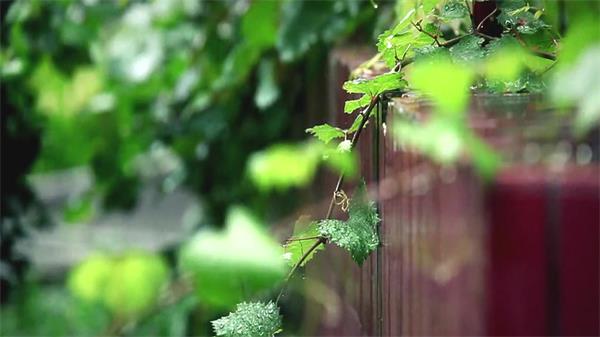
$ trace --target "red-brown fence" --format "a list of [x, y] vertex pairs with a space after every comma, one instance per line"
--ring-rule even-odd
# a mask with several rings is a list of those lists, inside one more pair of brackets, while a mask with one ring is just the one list
[[[598, 163], [598, 134], [583, 142], [569, 137], [564, 118], [551, 122], [551, 115], [539, 106], [539, 98], [527, 95], [474, 97], [470, 112], [471, 126], [509, 160], [491, 184], [484, 183], [468, 164], [440, 167], [394, 140], [390, 131], [393, 127], [393, 116], [408, 114], [416, 117], [429, 113], [427, 104], [407, 98], [391, 99], [378, 107], [376, 119], [361, 137], [358, 148], [363, 176], [371, 186], [376, 186], [382, 220], [380, 230], [382, 245], [360, 269], [344, 254], [335, 248], [323, 254], [308, 268], [310, 293], [317, 294], [308, 300], [307, 321], [312, 322], [315, 334], [330, 335], [591, 335], [599, 335], [599, 305], [600, 167]], [[340, 89], [350, 70], [363, 58], [343, 48], [332, 55], [330, 66], [330, 122], [339, 125], [350, 124], [349, 117], [341, 113], [345, 95]]]

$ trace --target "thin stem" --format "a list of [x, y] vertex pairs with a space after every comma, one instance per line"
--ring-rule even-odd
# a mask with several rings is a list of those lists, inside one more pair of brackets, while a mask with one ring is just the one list
[[320, 245], [325, 243], [326, 239], [322, 237], [320, 237], [302, 256], [299, 261], [295, 264], [286, 277], [285, 281], [284, 279], [284, 284], [281, 289], [276, 299], [275, 303], [277, 304], [282, 296], [289, 281], [295, 272], [315, 249]]
[[554, 61], [556, 60], [556, 56], [554, 54], [547, 52], [542, 51], [535, 49], [530, 48], [520, 35], [516, 30], [513, 30], [515, 37], [520, 44], [530, 52], [535, 55], [546, 59]]
[[555, 55], [551, 53], [537, 50], [533, 49], [528, 49], [529, 51], [530, 52], [539, 57], [554, 61], [556, 61], [556, 55]]
[[472, 33], [478, 36], [482, 37], [489, 40], [495, 40], [499, 39], [498, 37], [494, 37], [477, 31], [476, 30]]
[[478, 25], [475, 30], [478, 31], [486, 21], [494, 15], [498, 10], [497, 6], [493, 11], [488, 14]]
[[285, 240], [285, 243], [288, 243], [298, 241], [312, 240], [316, 239], [320, 239], [322, 237], [320, 236], [312, 236], [312, 237], [294, 238], [289, 238]]
[[440, 43], [441, 48], [442, 47], [449, 47], [455, 44], [459, 41], [464, 37], [469, 35], [470, 34], [465, 34], [453, 38], [449, 40]]
[[411, 23], [418, 31], [427, 35], [433, 39], [438, 46], [441, 46], [440, 41], [439, 43], [438, 37], [426, 31], [420, 26], [420, 22], [419, 21], [416, 25], [414, 22], [411, 22]]
[[[283, 285], [276, 299], [276, 303], [278, 303], [289, 281], [298, 268], [299, 268], [312, 252], [322, 244], [325, 244], [328, 240], [324, 237], [319, 237], [317, 241], [304, 253], [296, 264], [292, 268], [286, 277]], [[356, 118], [362, 117], [362, 119], [358, 129], [354, 134], [351, 143], [351, 149], [355, 148], [364, 127], [369, 118], [372, 111], [379, 101], [379, 95], [375, 95], [371, 100], [369, 104]], [[341, 172], [337, 181], [325, 219], [329, 219], [331, 217], [335, 203], [335, 194], [340, 191], [343, 182], [344, 174]]]
[[412, 58], [403, 58], [402, 60], [395, 65], [392, 69], [393, 72], [398, 72], [403, 68], [408, 65], [410, 64], [415, 60]]
[[[371, 100], [369, 104], [358, 116], [362, 116], [361, 124], [356, 132], [353, 136], [351, 144], [351, 147], [353, 150], [357, 143], [363, 128], [367, 121], [369, 117], [372, 110], [379, 101], [379, 95], [375, 95]], [[335, 203], [335, 195], [341, 190], [341, 186], [343, 182], [344, 176], [342, 172], [339, 177], [337, 181], [335, 189], [332, 196], [328, 210], [326, 215], [326, 219], [329, 219], [331, 217]]]

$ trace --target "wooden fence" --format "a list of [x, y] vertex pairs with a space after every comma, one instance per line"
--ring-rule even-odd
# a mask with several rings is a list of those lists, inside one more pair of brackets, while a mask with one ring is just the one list
[[[410, 149], [395, 142], [391, 134], [395, 116], [409, 115], [417, 117], [427, 115], [429, 108], [425, 103], [405, 97], [389, 99], [378, 107], [375, 121], [361, 137], [358, 148], [361, 159], [362, 174], [371, 186], [376, 186], [382, 223], [380, 229], [382, 245], [360, 269], [343, 252], [333, 249], [317, 258], [308, 268], [310, 294], [305, 311], [308, 329], [318, 335], [354, 336], [359, 335], [407, 336], [418, 335], [599, 335], [599, 307], [600, 167], [598, 163], [598, 133], [583, 141], [576, 141], [569, 136], [563, 118], [549, 123], [550, 115], [540, 107], [538, 98], [526, 95], [515, 95], [511, 97], [477, 96], [473, 98], [470, 114], [471, 126], [509, 160], [491, 184], [484, 183], [467, 163], [441, 168]], [[350, 124], [349, 116], [343, 114], [343, 102], [347, 97], [340, 88], [351, 69], [364, 59], [366, 52], [341, 48], [332, 54], [330, 65], [330, 122], [340, 126]]]

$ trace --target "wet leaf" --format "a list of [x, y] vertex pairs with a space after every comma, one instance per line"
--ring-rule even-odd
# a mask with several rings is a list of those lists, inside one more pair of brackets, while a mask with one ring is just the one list
[[319, 221], [319, 232], [333, 243], [349, 251], [354, 261], [360, 265], [365, 261], [369, 254], [377, 248], [379, 244], [379, 240], [377, 232], [377, 226], [380, 220], [374, 202], [368, 200], [366, 193], [366, 188], [364, 182], [354, 194], [350, 202], [349, 213], [349, 219], [346, 221], [331, 219]]
[[497, 17], [498, 22], [507, 29], [514, 29], [520, 33], [525, 34], [533, 34], [541, 30], [549, 27], [546, 23], [530, 11], [531, 7], [523, 1], [519, 0], [514, 1], [508, 0], [509, 1], [504, 1], [499, 5], [500, 9], [500, 13]]
[[237, 305], [236, 310], [228, 315], [219, 319], [212, 321], [213, 328], [215, 332], [216, 336], [231, 337], [270, 337], [281, 331], [281, 318], [278, 307], [272, 302], [267, 303], [259, 302], [244, 302]]
[[377, 44], [378, 50], [382, 55], [382, 58], [388, 67], [391, 68], [404, 57], [413, 57], [416, 49], [434, 44], [434, 41], [431, 37], [426, 34], [420, 32], [413, 27], [410, 27], [406, 32], [397, 32], [394, 30], [389, 30], [379, 35]]
[[344, 107], [344, 112], [347, 113], [351, 113], [358, 109], [368, 106], [370, 102], [371, 98], [367, 94], [363, 94], [359, 99], [351, 100], [346, 101]]
[[466, 6], [462, 2], [456, 1], [448, 1], [442, 8], [440, 12], [440, 16], [444, 19], [460, 19], [468, 16], [469, 12]]
[[332, 140], [338, 138], [344, 138], [344, 131], [339, 128], [332, 126], [328, 124], [323, 124], [321, 125], [317, 125], [313, 127], [306, 130], [306, 132], [311, 134], [324, 143], [327, 144]]
[[[311, 222], [307, 225], [301, 226], [300, 221], [295, 225], [304, 227], [301, 229], [296, 228], [294, 234], [284, 246], [284, 256], [289, 266], [293, 266], [297, 264], [306, 251], [316, 243], [320, 234], [318, 224], [317, 222]], [[321, 245], [315, 249], [306, 257], [301, 266], [303, 266], [314, 257], [318, 250], [324, 250], [324, 245]]]
[[399, 73], [388, 73], [369, 79], [358, 79], [351, 81], [344, 82], [343, 88], [349, 93], [361, 93], [366, 94], [372, 97], [391, 90], [403, 89], [406, 85], [406, 81], [402, 79], [402, 75]]
[[485, 56], [485, 52], [481, 45], [485, 40], [482, 38], [470, 35], [462, 38], [457, 44], [449, 49], [450, 53], [454, 60], [456, 60], [460, 62], [469, 63], [475, 62], [481, 60]]

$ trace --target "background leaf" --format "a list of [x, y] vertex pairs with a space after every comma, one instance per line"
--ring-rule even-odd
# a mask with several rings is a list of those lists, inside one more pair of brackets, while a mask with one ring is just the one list
[[179, 255], [179, 264], [181, 269], [194, 277], [196, 293], [201, 301], [207, 305], [220, 308], [228, 308], [257, 292], [271, 288], [281, 281], [286, 271], [285, 263], [282, 257], [283, 252], [279, 244], [270, 237], [247, 211], [241, 208], [234, 208], [229, 213], [224, 231], [202, 230], [184, 245]]
[[453, 63], [446, 58], [435, 58], [434, 60], [428, 61], [422, 61], [414, 64], [411, 74], [411, 83], [413, 87], [430, 97], [437, 105], [438, 112], [451, 115], [459, 115], [463, 113], [469, 100], [470, 92], [470, 87], [474, 75], [472, 70], [466, 66]]

